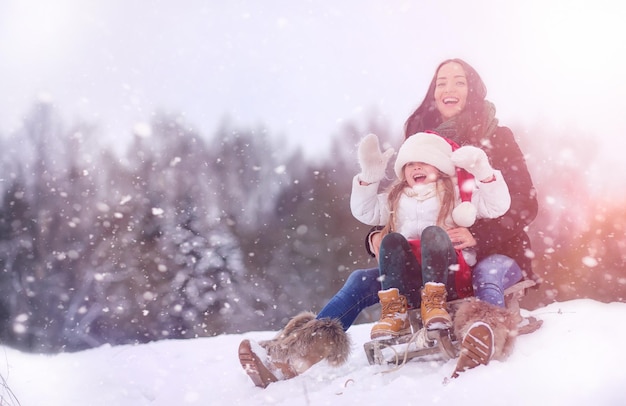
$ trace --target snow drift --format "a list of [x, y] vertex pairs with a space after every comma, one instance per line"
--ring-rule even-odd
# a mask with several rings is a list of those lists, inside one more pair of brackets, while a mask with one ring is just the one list
[[81, 352], [50, 355], [25, 354], [6, 347], [2, 349], [4, 361], [0, 370], [5, 382], [1, 405], [119, 405], [324, 405], [441, 404], [522, 405], [539, 404], [562, 405], [626, 405], [625, 379], [626, 352], [623, 348], [626, 335], [626, 303], [601, 303], [587, 298], [549, 305], [528, 313], [544, 321], [542, 328], [532, 334], [519, 337], [513, 354], [504, 362], [492, 361], [488, 366], [475, 368], [444, 385], [456, 362], [411, 362], [396, 371], [387, 366], [369, 366], [362, 346], [369, 338], [370, 324], [356, 325], [349, 330], [353, 343], [353, 352], [347, 364], [337, 369], [321, 362], [296, 379], [274, 383], [265, 389], [255, 387], [239, 365], [236, 351], [242, 338], [263, 339], [272, 337], [276, 332], [251, 332], [239, 335], [223, 335], [211, 338], [163, 341], [140, 345], [106, 346]]

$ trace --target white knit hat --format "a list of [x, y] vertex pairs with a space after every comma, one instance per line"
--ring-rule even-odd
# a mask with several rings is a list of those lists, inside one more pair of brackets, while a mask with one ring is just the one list
[[455, 172], [455, 167], [451, 160], [452, 148], [450, 144], [443, 138], [437, 134], [420, 132], [413, 135], [407, 138], [399, 149], [394, 168], [396, 175], [401, 179], [403, 167], [408, 163], [413, 162], [422, 162], [434, 166], [442, 172], [450, 176], [454, 176]]

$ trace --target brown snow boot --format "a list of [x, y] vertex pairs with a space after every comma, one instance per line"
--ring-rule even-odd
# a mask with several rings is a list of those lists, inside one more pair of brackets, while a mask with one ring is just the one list
[[461, 350], [455, 370], [452, 375], [452, 379], [458, 377], [460, 372], [473, 368], [479, 365], [487, 365], [493, 355], [494, 349], [494, 339], [493, 332], [488, 324], [481, 322], [474, 322], [465, 335], [461, 344]]
[[481, 301], [476, 298], [471, 298], [462, 303], [455, 313], [454, 328], [454, 335], [462, 340], [460, 356], [455, 370], [452, 376], [454, 378], [458, 376], [460, 372], [481, 365], [485, 365], [492, 359], [503, 361], [512, 351], [518, 332], [518, 325], [521, 317], [518, 310], [517, 312]]
[[382, 290], [378, 292], [379, 299], [382, 307], [380, 320], [372, 327], [371, 334], [371, 339], [378, 339], [391, 337], [395, 337], [411, 333], [411, 328], [407, 312], [408, 308], [406, 296], [400, 295], [398, 288], [391, 288], [386, 290]]
[[446, 309], [447, 294], [445, 285], [441, 283], [427, 282], [423, 288], [421, 294], [422, 301], [421, 304], [421, 314], [423, 326], [427, 329], [444, 329], [452, 327], [452, 323], [451, 318]]
[[238, 354], [241, 366], [242, 366], [255, 385], [255, 386], [263, 388], [267, 387], [270, 383], [278, 381], [276, 377], [264, 363], [262, 359], [265, 357], [264, 351], [258, 351], [260, 347], [258, 347], [256, 353], [253, 349], [253, 344], [248, 340], [243, 340], [239, 346]]
[[339, 321], [330, 319], [316, 319], [314, 313], [304, 312], [293, 318], [281, 332], [273, 339], [259, 342], [244, 340], [239, 345], [239, 359], [242, 366], [255, 385], [264, 389], [272, 382], [294, 378], [322, 360], [326, 360], [331, 366], [339, 366], [346, 362], [350, 354], [351, 344], [350, 340]]

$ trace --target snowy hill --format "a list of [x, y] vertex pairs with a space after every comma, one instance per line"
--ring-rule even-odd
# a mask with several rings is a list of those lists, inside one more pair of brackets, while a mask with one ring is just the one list
[[255, 387], [239, 365], [236, 351], [242, 338], [263, 339], [272, 337], [276, 332], [257, 332], [181, 341], [165, 341], [133, 346], [106, 346], [77, 353], [50, 356], [27, 354], [3, 347], [1, 374], [7, 385], [2, 392], [2, 405], [81, 405], [131, 406], [152, 405], [379, 405], [432, 404], [455, 405], [626, 405], [626, 375], [623, 371], [626, 361], [626, 352], [623, 348], [626, 335], [626, 303], [602, 303], [586, 299], [552, 304], [530, 313], [545, 322], [536, 333], [519, 337], [513, 355], [505, 362], [494, 361], [487, 366], [473, 369], [444, 386], [443, 381], [452, 372], [455, 362], [411, 362], [397, 371], [382, 373], [390, 367], [368, 365], [362, 346], [369, 338], [370, 324], [353, 326], [349, 331], [354, 343], [353, 353], [348, 363], [340, 368], [332, 368], [322, 362], [295, 379], [276, 383], [263, 390]]

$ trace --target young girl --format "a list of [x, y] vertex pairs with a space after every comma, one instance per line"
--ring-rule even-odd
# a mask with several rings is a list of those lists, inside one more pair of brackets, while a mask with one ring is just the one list
[[378, 294], [382, 308], [381, 320], [372, 327], [371, 338], [377, 338], [407, 334], [410, 330], [406, 309], [420, 307], [425, 328], [449, 328], [452, 320], [444, 307], [448, 297], [464, 297], [472, 295], [470, 266], [476, 263], [474, 251], [455, 249], [445, 230], [459, 226], [470, 227], [477, 218], [497, 218], [509, 209], [511, 200], [507, 186], [500, 172], [492, 168], [485, 153], [477, 147], [465, 146], [454, 150], [455, 144], [433, 133], [417, 133], [406, 140], [400, 148], [394, 167], [397, 179], [386, 193], [378, 193], [379, 182], [384, 178], [387, 161], [394, 151], [390, 149], [381, 155], [377, 137], [372, 134], [365, 137], [359, 145], [359, 163], [362, 171], [354, 177], [351, 198], [351, 209], [354, 216], [363, 223], [376, 226], [383, 226], [379, 257], [381, 289]]

